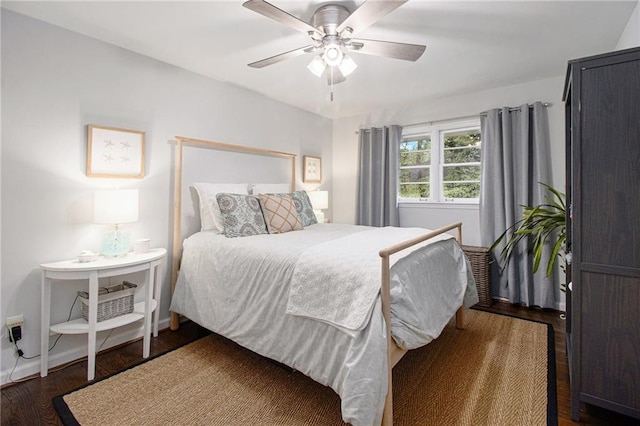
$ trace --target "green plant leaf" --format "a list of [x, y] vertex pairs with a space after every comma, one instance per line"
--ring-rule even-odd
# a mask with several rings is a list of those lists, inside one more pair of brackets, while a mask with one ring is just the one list
[[538, 182], [548, 190], [551, 194], [544, 197], [545, 203], [535, 206], [522, 205], [523, 211], [521, 218], [503, 232], [490, 247], [491, 252], [504, 242], [500, 255], [504, 261], [503, 268], [506, 268], [516, 249], [523, 241], [527, 242], [527, 250], [533, 257], [533, 273], [537, 272], [543, 259], [544, 248], [548, 242], [552, 247], [550, 256], [547, 260], [546, 275], [550, 276], [552, 274], [556, 258], [562, 258], [561, 250], [566, 239], [566, 205], [565, 201], [566, 195], [543, 182]]

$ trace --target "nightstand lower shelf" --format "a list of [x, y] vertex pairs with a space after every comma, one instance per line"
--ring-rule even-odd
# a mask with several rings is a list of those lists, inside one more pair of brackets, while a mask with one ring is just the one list
[[[119, 327], [144, 319], [145, 315], [145, 309], [144, 302], [141, 302], [134, 304], [134, 309], [132, 313], [126, 314], [100, 322], [96, 323], [96, 332], [108, 330]], [[55, 324], [50, 327], [50, 331], [57, 334], [84, 334], [88, 333], [89, 329], [88, 321], [83, 318], [79, 318], [71, 321]], [[155, 311], [157, 304], [156, 300], [151, 300], [151, 312]]]

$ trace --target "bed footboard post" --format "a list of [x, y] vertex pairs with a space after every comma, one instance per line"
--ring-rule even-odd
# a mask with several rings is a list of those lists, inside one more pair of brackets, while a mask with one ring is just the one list
[[465, 327], [465, 315], [464, 308], [462, 305], [456, 312], [456, 321], [455, 319], [457, 329], [464, 329]]
[[[464, 308], [462, 305], [456, 312], [456, 329], [465, 329], [465, 315]], [[462, 245], [462, 223], [457, 223], [457, 234], [456, 239], [459, 245]]]
[[382, 309], [385, 323], [387, 344], [387, 366], [388, 386], [383, 413], [382, 426], [391, 426], [393, 423], [393, 404], [392, 381], [392, 374], [393, 362], [392, 360], [393, 344], [391, 333], [390, 293], [390, 268], [389, 255], [380, 253], [382, 259], [381, 266], [381, 295]]

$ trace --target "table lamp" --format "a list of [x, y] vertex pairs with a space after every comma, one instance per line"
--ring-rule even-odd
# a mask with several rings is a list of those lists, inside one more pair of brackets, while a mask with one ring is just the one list
[[137, 189], [128, 189], [124, 190], [106, 190], [96, 191], [94, 195], [94, 222], [98, 224], [104, 224], [115, 225], [104, 234], [101, 246], [100, 254], [109, 257], [117, 257], [124, 256], [130, 251], [129, 235], [127, 231], [123, 231], [119, 227], [120, 224], [136, 222], [138, 219], [138, 204], [139, 195]]
[[324, 213], [321, 211], [328, 208], [328, 191], [320, 190], [316, 190], [314, 191], [308, 191], [307, 193], [311, 202], [314, 213], [319, 224], [320, 223], [324, 223]]

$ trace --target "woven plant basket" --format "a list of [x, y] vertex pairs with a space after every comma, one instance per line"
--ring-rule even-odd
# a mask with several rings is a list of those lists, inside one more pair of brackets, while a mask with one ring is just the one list
[[470, 262], [472, 268], [472, 272], [475, 279], [479, 297], [479, 301], [478, 306], [486, 307], [490, 307], [492, 303], [490, 273], [490, 253], [489, 249], [485, 247], [467, 246], [463, 245], [462, 248]]

